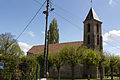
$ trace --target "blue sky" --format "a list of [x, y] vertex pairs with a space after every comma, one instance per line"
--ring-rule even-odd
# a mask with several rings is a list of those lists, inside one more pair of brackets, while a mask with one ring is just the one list
[[[55, 16], [58, 22], [58, 26], [60, 31], [60, 41], [61, 43], [65, 42], [82, 41], [83, 41], [83, 22], [85, 19], [90, 9], [91, 5], [90, 0], [53, 0], [51, 1], [55, 4], [51, 6], [55, 8], [54, 12], [50, 12], [49, 17], [49, 24]], [[2, 33], [9, 32], [16, 36], [15, 38], [20, 34], [30, 20], [35, 14], [41, 6], [41, 5], [37, 3], [33, 0], [0, 0], [0, 34]], [[104, 39], [104, 51], [108, 51], [111, 53], [118, 55], [120, 54], [120, 14], [120, 0], [93, 0], [93, 7], [96, 13], [103, 23], [102, 26], [102, 31]], [[34, 45], [42, 45], [44, 44], [44, 40], [45, 20], [45, 15], [42, 13], [45, 9], [45, 5], [41, 10], [40, 12], [34, 20], [27, 29], [18, 40], [19, 43], [21, 48], [26, 52], [29, 49]], [[55, 14], [56, 13], [64, 17], [67, 21]], [[41, 3], [42, 3], [46, 0], [36, 0], [38, 1]]]

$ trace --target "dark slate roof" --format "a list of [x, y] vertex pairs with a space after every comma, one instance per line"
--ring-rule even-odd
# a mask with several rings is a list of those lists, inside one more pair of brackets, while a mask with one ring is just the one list
[[[49, 44], [49, 52], [51, 53], [52, 52], [56, 52], [60, 51], [63, 47], [73, 45], [71, 46], [80, 47], [83, 43], [83, 41], [76, 41], [78, 42], [73, 42], [61, 43], [53, 44]], [[29, 54], [39, 54], [39, 53], [44, 51], [44, 45], [37, 45], [39, 46], [34, 46], [26, 53]]]
[[85, 20], [85, 21], [93, 19], [101, 22], [101, 21], [96, 14], [93, 8], [91, 8]]

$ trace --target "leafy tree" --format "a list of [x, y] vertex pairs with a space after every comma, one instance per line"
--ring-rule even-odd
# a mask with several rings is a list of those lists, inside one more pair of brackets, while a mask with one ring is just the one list
[[54, 18], [52, 22], [51, 21], [49, 29], [50, 33], [50, 39], [49, 43], [52, 44], [59, 43], [59, 31], [58, 27], [57, 20]]
[[[104, 61], [101, 63], [104, 68], [105, 72], [105, 76], [106, 75], [109, 75], [110, 71], [110, 65], [109, 67], [110, 63], [109, 60], [110, 62], [109, 58], [110, 54], [109, 56], [108, 52], [104, 52], [103, 57], [104, 55]], [[107, 77], [108, 77], [109, 76], [107, 76]]]
[[[35, 56], [37, 61], [40, 66], [40, 78], [44, 77], [44, 73], [43, 75], [44, 69], [44, 54], [42, 53], [38, 54], [40, 55]], [[49, 69], [49, 68], [53, 66], [52, 60], [51, 59], [51, 55], [49, 55], [48, 62], [48, 71]]]
[[36, 59], [38, 63], [40, 66], [40, 78], [41, 78], [45, 75], [43, 74], [44, 70], [44, 57], [43, 53], [40, 53], [40, 54], [36, 56]]
[[117, 62], [117, 67], [119, 74], [119, 80], [120, 80], [120, 57], [117, 57], [118, 63]]
[[73, 46], [69, 46], [71, 47], [64, 47], [62, 51], [63, 57], [66, 62], [66, 63], [70, 65], [72, 70], [72, 80], [74, 80], [74, 67], [79, 63], [80, 63], [81, 56], [79, 52], [77, 52], [77, 48]]
[[115, 70], [117, 66], [119, 61], [118, 57], [113, 55], [110, 55], [106, 57], [108, 69], [109, 69], [111, 74], [110, 73], [111, 77], [111, 80], [113, 80], [113, 73]]
[[[100, 61], [100, 53], [91, 49], [86, 49], [84, 52], [82, 63], [85, 65], [88, 70], [90, 66], [98, 66], [98, 65]], [[88, 74], [87, 75], [91, 74], [89, 73], [91, 72], [87, 72]]]
[[3, 55], [13, 55], [18, 56], [22, 55], [23, 57], [23, 52], [20, 48], [17, 42], [14, 38], [14, 36], [9, 33], [4, 33], [6, 34], [0, 34], [0, 53]]
[[60, 80], [60, 69], [64, 64], [64, 60], [61, 52], [57, 52], [55, 53], [51, 53], [51, 61], [56, 68], [57, 68], [58, 74], [58, 80]]

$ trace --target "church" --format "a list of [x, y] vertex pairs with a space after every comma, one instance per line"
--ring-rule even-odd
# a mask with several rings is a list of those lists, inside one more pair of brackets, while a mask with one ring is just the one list
[[[83, 40], [84, 39], [83, 41], [71, 42], [61, 43], [53, 44], [49, 44], [49, 52], [52, 53], [50, 52], [55, 52], [59, 51], [64, 47], [67, 45], [73, 45], [77, 47], [79, 47], [83, 44], [87, 46], [87, 47], [101, 52], [101, 56], [103, 51], [102, 31], [102, 22], [96, 14], [93, 8], [91, 8], [85, 20], [83, 21], [84, 25], [84, 33], [83, 38], [84, 36]], [[38, 53], [44, 52], [44, 45], [39, 45], [37, 46], [33, 46], [27, 53], [28, 56], [33, 55], [40, 54]], [[71, 70], [69, 66], [63, 66], [61, 70], [61, 78], [71, 78]], [[83, 78], [86, 71], [85, 70], [87, 69], [84, 69], [84, 66], [76, 66], [75, 71], [76, 71], [75, 76], [75, 78]], [[99, 74], [98, 68], [94, 67], [91, 66], [90, 70], [88, 71], [91, 72], [92, 75], [90, 76], [93, 78], [97, 78]], [[57, 72], [57, 70], [53, 69], [50, 70], [50, 75], [51, 77], [57, 77], [57, 74], [56, 76], [54, 75], [58, 73]]]

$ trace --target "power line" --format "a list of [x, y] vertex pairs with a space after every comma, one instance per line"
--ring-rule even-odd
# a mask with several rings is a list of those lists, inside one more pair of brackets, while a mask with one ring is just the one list
[[120, 49], [119, 47], [114, 46], [109, 43], [105, 41], [104, 42], [113, 47], [116, 49]]
[[41, 5], [43, 4], [41, 3], [37, 0], [32, 0], [35, 2]]
[[[68, 22], [74, 26], [79, 29], [79, 28], [83, 29], [82, 28], [75, 24], [70, 21], [64, 17], [59, 14], [55, 12], [53, 12], [54, 14], [60, 17]], [[53, 3], [52, 4], [57, 7], [63, 11], [64, 11], [71, 14], [72, 16], [73, 14], [72, 13], [68, 11], [57, 5]], [[113, 47], [116, 47], [116, 49], [120, 49], [120, 48], [117, 47], [112, 45], [109, 43], [105, 41], [103, 42], [105, 42], [109, 45]], [[42, 4], [38, 1], [36, 0], [32, 0], [38, 3], [38, 4]], [[106, 32], [110, 32], [108, 30], [104, 29], [102, 29]], [[78, 18], [78, 17], [77, 16], [77, 18]]]
[[[61, 7], [53, 3], [52, 4], [57, 7], [63, 11], [64, 11], [72, 15], [74, 15], [78, 20], [79, 16], [75, 15], [69, 11], [64, 9]], [[104, 29], [103, 28], [104, 31], [109, 32], [108, 30]]]
[[18, 36], [16, 39], [17, 41], [20, 37], [28, 27], [32, 22], [38, 14], [46, 2], [47, 1], [45, 1], [36, 13], [29, 22], [23, 30]]
[[[75, 24], [70, 21], [64, 17], [59, 14], [55, 12], [52, 12], [55, 14], [65, 20], [79, 29], [81, 28], [82, 30], [82, 28]], [[32, 0], [39, 4], [42, 4], [37, 0]], [[62, 8], [58, 6], [58, 7], [63, 10], [66, 11], [65, 9]], [[51, 2], [49, 2], [55, 6], [56, 6], [58, 5], [56, 5]], [[70, 12], [67, 11], [69, 14]], [[73, 15], [72, 12], [71, 14]]]
[[61, 7], [53, 3], [52, 4], [60, 9], [65, 12], [69, 13], [70, 15], [74, 15], [77, 19], [80, 18], [80, 17], [69, 11], [64, 9], [64, 8]]
[[54, 14], [60, 17], [68, 22], [74, 26], [79, 29], [81, 28], [82, 30], [82, 28], [75, 24], [70, 21], [64, 17], [59, 14], [55, 12], [53, 12]]
[[40, 8], [32, 18], [23, 30], [18, 36], [12, 43], [7, 46], [9, 47], [10, 46], [17, 41], [24, 32], [32, 22], [40, 11], [46, 2], [47, 1], [45, 1]]
[[[58, 14], [55, 12], [54, 13], [65, 20], [73, 25], [78, 28], [78, 26], [74, 24], [62, 16]], [[117, 49], [120, 49], [120, 48], [117, 47], [112, 45], [109, 43], [105, 41], [103, 42], [105, 42], [109, 45]], [[103, 29], [106, 31], [108, 30]]]

